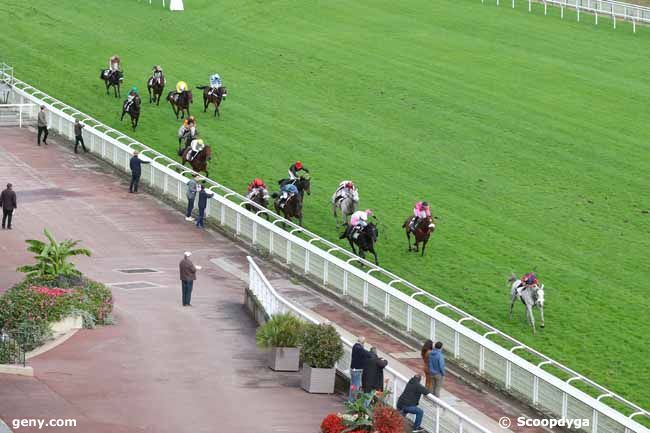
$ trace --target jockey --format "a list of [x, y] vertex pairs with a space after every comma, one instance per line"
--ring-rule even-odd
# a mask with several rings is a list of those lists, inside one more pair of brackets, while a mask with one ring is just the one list
[[157, 80], [158, 84], [162, 84], [163, 77], [163, 73], [162, 69], [160, 65], [156, 65], [153, 67], [152, 74], [152, 83]]
[[210, 90], [208, 94], [209, 95], [210, 95], [217, 91], [222, 85], [222, 81], [219, 74], [217, 73], [213, 73], [209, 78], [210, 86]]
[[298, 173], [299, 171], [303, 171], [309, 174], [309, 170], [305, 167], [304, 168], [303, 164], [299, 161], [296, 162], [290, 166], [288, 171], [289, 175], [289, 180], [293, 181], [294, 180], [298, 179]]
[[192, 161], [205, 147], [205, 145], [202, 139], [195, 139], [191, 141], [190, 148], [191, 149], [188, 153], [187, 157], [187, 161]]
[[134, 85], [130, 91], [124, 106], [124, 111], [128, 111], [131, 105], [135, 100], [137, 98], [139, 98], [138, 91], [136, 87]]
[[539, 282], [536, 276], [533, 272], [530, 272], [526, 274], [520, 279], [520, 287], [527, 288], [532, 287], [536, 285], [538, 285]]
[[344, 233], [340, 238], [342, 239], [352, 234], [354, 239], [358, 238], [358, 234], [367, 226], [367, 221], [369, 217], [373, 215], [372, 210], [368, 209], [364, 211], [357, 211], [352, 214], [349, 225]]
[[187, 83], [183, 81], [178, 81], [176, 85], [176, 90], [179, 94], [184, 92], [187, 91], [188, 87]]
[[423, 219], [431, 217], [431, 213], [430, 208], [428, 203], [424, 201], [416, 203], [413, 210], [414, 216], [411, 223], [411, 227], [412, 231], [416, 230], [419, 223]]
[[357, 190], [357, 189], [353, 182], [348, 180], [343, 180], [339, 185], [332, 198], [332, 203], [335, 204], [340, 200], [349, 195], [353, 195]]
[[120, 71], [120, 59], [118, 55], [114, 55], [109, 58], [108, 65], [108, 69], [105, 75], [108, 77], [117, 72]]
[[281, 187], [281, 193], [279, 205], [280, 208], [283, 208], [286, 203], [290, 197], [294, 195], [299, 194], [298, 188], [293, 184], [292, 183], [288, 183]]
[[252, 182], [248, 184], [248, 193], [246, 197], [250, 199], [259, 192], [261, 192], [266, 200], [268, 198], [268, 194], [267, 187], [263, 181], [263, 180], [259, 178], [255, 178]]

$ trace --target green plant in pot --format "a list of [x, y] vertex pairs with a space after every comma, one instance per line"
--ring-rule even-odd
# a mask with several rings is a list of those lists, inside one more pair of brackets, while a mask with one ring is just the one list
[[343, 346], [341, 342], [340, 336], [334, 327], [329, 324], [310, 324], [305, 326], [302, 338], [301, 357], [303, 363], [302, 388], [311, 393], [334, 393], [335, 373], [335, 367], [336, 363], [343, 355]]
[[259, 328], [256, 333], [256, 340], [259, 347], [270, 349], [268, 360], [270, 368], [277, 371], [299, 371], [300, 350], [299, 348], [305, 323], [297, 317], [290, 314], [276, 314], [267, 322]]

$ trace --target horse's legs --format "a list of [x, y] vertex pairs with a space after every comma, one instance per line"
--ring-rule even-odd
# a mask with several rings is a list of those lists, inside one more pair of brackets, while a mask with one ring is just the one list
[[120, 120], [123, 121], [123, 118], [126, 112], [127, 111], [122, 110], [124, 111], [122, 112]]
[[379, 266], [378, 262], [378, 258], [376, 252], [373, 247], [370, 251], [374, 256], [375, 261], [375, 265]]
[[153, 102], [152, 97], [152, 92], [151, 87], [147, 87], [149, 95], [149, 103], [152, 103]]
[[541, 324], [540, 322], [540, 327], [543, 328], [545, 327], [544, 318], [544, 312], [543, 305], [539, 305], [540, 314], [540, 318]]
[[409, 252], [412, 251], [410, 239], [410, 232], [408, 228], [405, 231], [407, 239], [408, 245], [408, 250]]
[[514, 305], [516, 301], [517, 295], [516, 296], [516, 291], [517, 290], [513, 291], [512, 296], [510, 308], [509, 317], [510, 321], [512, 318], [512, 317]]
[[350, 244], [352, 250], [355, 255], [357, 255], [357, 253], [353, 242], [349, 236], [348, 239], [348, 240]]
[[217, 104], [215, 104], [215, 109], [214, 116], [216, 117], [218, 114], [220, 118], [220, 116], [219, 109], [217, 108], [219, 108]]
[[204, 105], [204, 112], [206, 112], [209, 105], [209, 101], [204, 95], [203, 99]]
[[426, 240], [423, 240], [422, 248], [421, 257], [423, 257], [425, 250], [426, 245], [428, 241], [428, 239], [424, 239]]
[[106, 87], [106, 95], [109, 95], [109, 90], [110, 86], [108, 81], [106, 79], [105, 83]]
[[532, 328], [533, 334], [534, 336], [536, 332], [535, 327], [534, 314], [533, 316], [532, 306], [528, 304], [526, 304], [526, 305], [528, 320]]

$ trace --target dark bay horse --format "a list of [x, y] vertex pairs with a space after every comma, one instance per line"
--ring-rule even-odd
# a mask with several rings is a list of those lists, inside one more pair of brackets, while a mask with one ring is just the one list
[[182, 164], [185, 165], [188, 161], [195, 172], [205, 172], [205, 176], [209, 178], [208, 164], [212, 157], [212, 152], [210, 146], [206, 145], [191, 161], [187, 159], [189, 153], [192, 147], [187, 147], [183, 150], [181, 155], [182, 159]]
[[163, 92], [165, 85], [165, 80], [163, 75], [159, 79], [152, 76], [147, 82], [147, 87], [149, 94], [149, 103], [156, 103], [156, 105], [159, 105], [161, 96]]
[[[362, 258], [365, 258], [365, 253], [368, 252], [373, 253], [375, 264], [378, 265], [378, 259], [374, 247], [378, 237], [378, 227], [373, 223], [368, 223], [364, 229], [358, 233], [358, 236], [354, 239], [354, 231], [348, 231], [347, 238], [354, 253]], [[358, 248], [358, 253], [355, 247], [355, 243]], [[348, 224], [346, 224], [346, 230], [348, 230]]]
[[309, 196], [311, 193], [311, 184], [310, 177], [304, 176], [300, 176], [300, 178], [294, 180], [286, 179], [279, 180], [278, 182], [281, 187], [290, 183], [295, 184], [301, 196], [301, 200], [304, 199], [305, 191]]
[[[268, 208], [269, 202], [267, 192], [265, 194], [265, 190], [260, 188], [252, 195], [251, 195], [249, 199], [264, 209]], [[259, 212], [259, 209], [249, 203], [245, 204], [245, 208], [251, 212], [255, 213]], [[269, 215], [266, 212], [262, 214], [268, 221]]]
[[120, 96], [120, 85], [123, 80], [123, 75], [122, 71], [117, 71], [111, 74], [108, 69], [101, 69], [100, 72], [100, 79], [104, 81], [106, 86], [106, 94], [109, 95], [109, 91], [110, 87], [114, 87], [114, 93], [116, 98]]
[[123, 121], [124, 116], [127, 112], [131, 119], [132, 127], [134, 131], [135, 131], [138, 124], [140, 112], [141, 104], [141, 100], [139, 96], [137, 96], [130, 105], [127, 111], [127, 101], [124, 102], [123, 107], [122, 115], [120, 120]]
[[177, 119], [179, 118], [179, 112], [181, 115], [180, 119], [183, 119], [186, 112], [188, 117], [190, 116], [190, 111], [189, 107], [193, 102], [192, 92], [186, 90], [179, 94], [178, 92], [174, 91], [169, 92], [167, 99], [170, 103], [175, 114]]
[[[430, 236], [435, 230], [436, 226], [431, 217], [420, 220], [415, 230], [411, 229], [411, 222], [414, 217], [410, 216], [406, 220], [402, 226], [405, 230], [409, 248], [408, 251], [412, 251], [419, 252], [419, 243], [422, 243], [422, 247], [421, 256], [423, 256], [428, 241]], [[415, 242], [413, 249], [411, 246], [411, 234], [414, 234]]]
[[280, 208], [280, 194], [276, 193], [271, 194], [274, 198], [274, 206], [276, 213], [283, 215], [285, 219], [291, 220], [293, 218], [298, 218], [298, 223], [301, 227], [303, 224], [302, 201], [300, 194], [295, 194], [289, 197], [282, 208]]
[[209, 105], [211, 103], [215, 105], [215, 109], [214, 116], [220, 115], [219, 108], [222, 101], [224, 99], [227, 97], [227, 88], [222, 86], [218, 88], [216, 92], [211, 92], [211, 88], [208, 86], [199, 86], [196, 88], [203, 90], [203, 94], [204, 112], [206, 112]]

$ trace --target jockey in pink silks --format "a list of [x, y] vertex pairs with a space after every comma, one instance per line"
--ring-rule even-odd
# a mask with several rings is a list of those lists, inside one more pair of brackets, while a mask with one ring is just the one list
[[367, 225], [367, 221], [369, 217], [373, 215], [373, 211], [367, 208], [364, 212], [360, 210], [355, 212], [351, 216], [350, 223], [347, 228], [347, 229], [340, 237], [341, 240], [347, 237], [352, 233], [356, 234], [362, 231]]
[[413, 208], [414, 217], [411, 223], [412, 232], [416, 230], [419, 223], [424, 219], [431, 217], [431, 213], [430, 208], [427, 202], [422, 201], [416, 203], [414, 209]]

